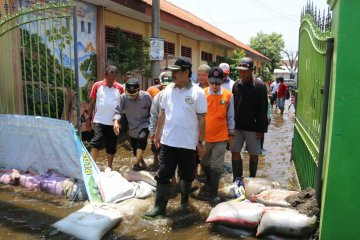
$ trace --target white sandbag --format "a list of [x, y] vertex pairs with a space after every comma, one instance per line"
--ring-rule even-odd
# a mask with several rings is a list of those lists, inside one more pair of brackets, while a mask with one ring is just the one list
[[209, 216], [206, 221], [212, 223], [221, 223], [226, 225], [235, 226], [239, 226], [247, 228], [256, 228], [259, 223], [263, 213], [265, 206], [261, 204], [257, 203], [252, 203], [248, 201], [236, 202], [238, 201], [227, 201], [229, 202], [224, 202], [217, 205], [211, 211]]
[[137, 182], [142, 181], [147, 183], [155, 187], [156, 187], [156, 182], [153, 175], [146, 171], [134, 171], [129, 169], [125, 169], [127, 170], [124, 173], [124, 178], [130, 182], [134, 181]]
[[69, 178], [62, 182], [62, 186], [65, 196], [69, 199], [73, 201], [81, 201], [88, 200], [88, 196], [87, 194], [85, 185], [83, 181], [76, 179], [71, 179]]
[[275, 234], [287, 236], [298, 237], [304, 237], [310, 235], [315, 230], [316, 226], [317, 216], [309, 217], [305, 214], [301, 214], [296, 210], [288, 208], [274, 207], [266, 208], [260, 223], [258, 227], [256, 237], [271, 234]]
[[77, 238], [87, 240], [100, 240], [102, 236], [117, 224], [120, 220], [122, 216], [119, 211], [117, 211], [115, 207], [111, 205], [102, 203], [103, 204], [89, 204], [85, 206], [81, 209], [71, 214], [65, 218], [59, 221], [52, 225], [55, 228], [60, 231], [76, 237]]
[[119, 213], [125, 218], [127, 216], [131, 216], [131, 218], [134, 216], [142, 216], [152, 205], [153, 207], [153, 201], [150, 201], [150, 199], [142, 199], [133, 198], [122, 201], [116, 204], [116, 208]]
[[291, 207], [290, 203], [285, 200], [287, 197], [298, 194], [300, 192], [280, 189], [270, 189], [264, 191], [259, 194], [253, 196], [256, 202], [263, 204], [266, 206], [272, 206], [287, 207]]
[[112, 171], [108, 169], [104, 172], [100, 172], [99, 176], [99, 180], [98, 187], [101, 195], [104, 202], [111, 203], [115, 203], [135, 196], [135, 187], [124, 178], [120, 173], [116, 171]]
[[137, 198], [141, 199], [146, 198], [152, 195], [156, 188], [145, 182], [141, 181], [139, 182], [132, 182], [135, 188], [135, 198]]
[[248, 177], [250, 178], [244, 178], [243, 181], [243, 186], [244, 184], [246, 198], [252, 201], [254, 201], [253, 196], [262, 192], [263, 191], [274, 188], [276, 184], [266, 179], [258, 178], [252, 178]]

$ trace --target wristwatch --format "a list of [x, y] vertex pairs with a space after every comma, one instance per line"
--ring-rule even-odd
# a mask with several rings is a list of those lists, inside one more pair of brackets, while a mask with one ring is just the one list
[[205, 141], [203, 140], [199, 140], [198, 143], [202, 145], [205, 145]]

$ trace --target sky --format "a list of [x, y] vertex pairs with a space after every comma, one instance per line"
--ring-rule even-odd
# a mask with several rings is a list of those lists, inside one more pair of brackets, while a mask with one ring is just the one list
[[[199, 17], [207, 22], [248, 45], [251, 37], [255, 37], [257, 33], [261, 31], [267, 34], [274, 32], [282, 34], [285, 44], [285, 50], [290, 51], [296, 51], [298, 47], [298, 36], [300, 24], [300, 17], [302, 8], [306, 5], [307, 0], [166, 0], [177, 6]], [[327, 13], [328, 6], [326, 0], [313, 0], [314, 5], [322, 12], [325, 8]]]

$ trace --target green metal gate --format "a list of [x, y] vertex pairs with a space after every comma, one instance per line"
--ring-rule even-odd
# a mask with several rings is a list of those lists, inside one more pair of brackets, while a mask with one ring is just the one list
[[47, 1], [12, 1], [5, 1], [0, 18], [0, 114], [19, 114], [48, 117], [60, 119], [70, 120], [73, 114], [73, 110], [76, 103], [76, 72], [73, 63], [77, 63], [74, 54], [76, 47], [73, 31], [77, 21], [72, 19], [77, 16], [73, 13], [74, 1], [69, 0]]
[[293, 147], [292, 154], [301, 187], [302, 188], [311, 187], [315, 187], [315, 183], [319, 153], [321, 127], [322, 121], [322, 114], [323, 106], [324, 83], [326, 66], [326, 52], [327, 46], [326, 40], [330, 35], [330, 29], [331, 15], [329, 12], [321, 14], [313, 5], [308, 2], [302, 13], [301, 23], [299, 37], [299, 60], [298, 83], [297, 105]]

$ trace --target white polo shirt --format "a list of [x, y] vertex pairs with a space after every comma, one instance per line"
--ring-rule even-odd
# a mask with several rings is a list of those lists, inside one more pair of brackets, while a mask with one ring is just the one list
[[173, 147], [182, 148], [195, 150], [198, 142], [198, 121], [197, 114], [205, 114], [207, 111], [207, 102], [205, 94], [202, 88], [195, 84], [190, 79], [187, 86], [181, 89], [175, 86], [175, 84], [170, 84], [164, 91], [163, 96], [162, 94], [161, 108], [165, 110], [165, 122], [161, 139], [161, 143]]
[[106, 125], [113, 125], [113, 120], [115, 108], [120, 101], [120, 96], [124, 91], [122, 87], [119, 83], [115, 82], [113, 86], [110, 89], [105, 81], [99, 81], [94, 84], [90, 94], [90, 98], [96, 100], [94, 123], [100, 123]]

